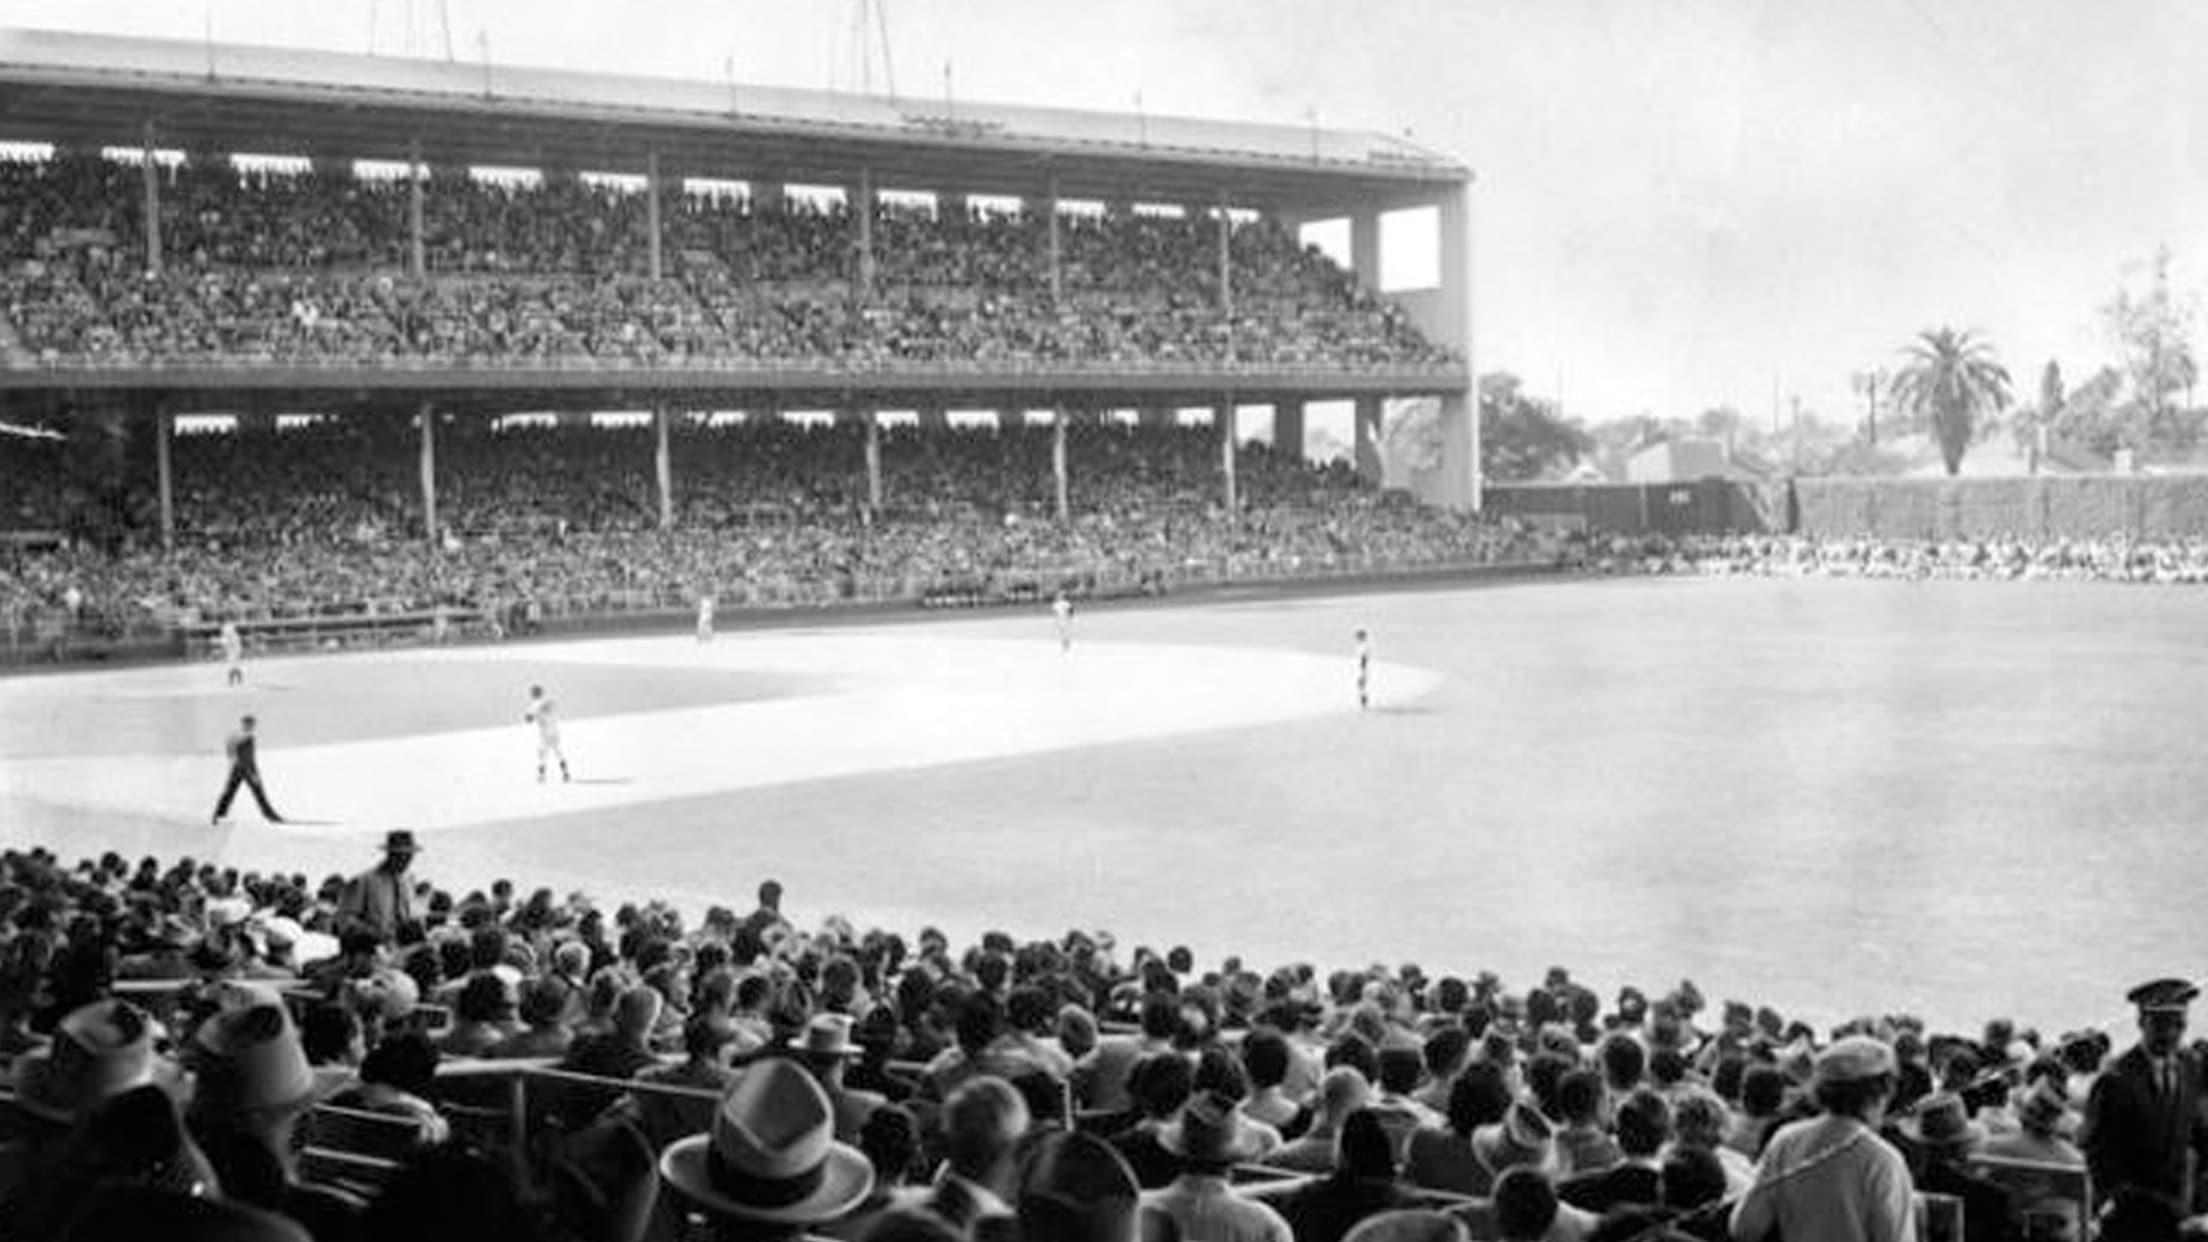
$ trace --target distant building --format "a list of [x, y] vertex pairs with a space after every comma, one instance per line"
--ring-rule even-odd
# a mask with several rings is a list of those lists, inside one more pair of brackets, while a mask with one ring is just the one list
[[1708, 478], [1736, 478], [1748, 473], [1735, 468], [1724, 441], [1712, 438], [1678, 438], [1650, 445], [1631, 456], [1625, 463], [1625, 480], [1634, 483], [1663, 483], [1691, 481]]

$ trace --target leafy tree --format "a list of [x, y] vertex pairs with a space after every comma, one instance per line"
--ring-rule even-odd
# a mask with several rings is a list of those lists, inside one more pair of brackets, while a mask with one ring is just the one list
[[1999, 413], [2009, 403], [2009, 375], [1993, 357], [1990, 345], [1962, 330], [1943, 327], [1924, 331], [1902, 350], [1907, 363], [1894, 380], [1892, 392], [1901, 406], [1926, 417], [1939, 444], [1947, 474], [1956, 475], [1981, 419]]
[[2182, 411], [2182, 398], [2190, 393], [2199, 375], [2191, 341], [2196, 315], [2195, 298], [2172, 293], [2170, 278], [2171, 251], [2162, 245], [2151, 259], [2145, 289], [2137, 291], [2124, 286], [2102, 310], [2108, 331], [2122, 352], [2122, 367], [2131, 388], [2131, 399], [2125, 412], [2124, 442], [2135, 449], [2189, 447], [2195, 430]]
[[1558, 417], [1553, 405], [1527, 395], [1519, 378], [1503, 371], [1481, 376], [1479, 386], [1482, 469], [1486, 477], [1502, 481], [1532, 480], [1576, 462], [1595, 448], [1595, 438], [1576, 422]]
[[2052, 423], [2054, 434], [2086, 447], [2103, 456], [2111, 456], [2123, 445], [2127, 431], [2121, 398], [2126, 382], [2122, 373], [2114, 367], [2104, 367], [2089, 379], [2064, 395]]

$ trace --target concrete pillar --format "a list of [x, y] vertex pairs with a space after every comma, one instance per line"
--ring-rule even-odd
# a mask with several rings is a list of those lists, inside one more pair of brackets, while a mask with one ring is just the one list
[[[1217, 210], [1217, 272], [1219, 305], [1222, 313], [1231, 319], [1235, 312], [1231, 268], [1231, 239], [1232, 221], [1227, 209], [1227, 199], [1222, 195]], [[1229, 343], [1231, 359], [1233, 344], [1230, 332]]]
[[1376, 210], [1367, 209], [1350, 215], [1350, 267], [1366, 290], [1377, 292], [1380, 286], [1380, 247], [1379, 214]]
[[654, 282], [663, 278], [663, 261], [661, 203], [661, 180], [659, 156], [655, 148], [647, 153], [646, 204], [648, 243], [648, 275]]
[[864, 448], [868, 506], [871, 511], [880, 511], [884, 502], [882, 463], [881, 432], [879, 420], [869, 411], [865, 416], [864, 431]]
[[1305, 402], [1299, 398], [1281, 398], [1274, 401], [1272, 409], [1274, 451], [1299, 462], [1305, 460]]
[[348, 183], [355, 179], [354, 165], [351, 159], [339, 157], [317, 157], [311, 160], [312, 173], [317, 179], [327, 183]]
[[419, 140], [415, 140], [410, 146], [409, 190], [410, 274], [418, 280], [426, 275], [426, 248], [424, 218], [423, 185], [424, 173]]
[[949, 191], [937, 191], [936, 196], [936, 216], [939, 221], [963, 221], [969, 215], [969, 204], [967, 196], [963, 192]]
[[555, 412], [555, 425], [562, 429], [586, 429], [591, 426], [591, 411], [583, 409], [564, 409]]
[[1482, 456], [1477, 401], [1477, 374], [1474, 352], [1472, 218], [1471, 181], [1460, 182], [1444, 197], [1439, 214], [1439, 247], [1440, 305], [1435, 339], [1460, 353], [1466, 365], [1467, 390], [1445, 396], [1440, 414], [1443, 440], [1442, 481], [1435, 498], [1441, 503], [1477, 511], [1483, 506]]
[[1142, 404], [1137, 406], [1137, 426], [1144, 429], [1169, 428], [1175, 425], [1175, 409], [1169, 405], [1153, 404]]
[[435, 443], [436, 408], [432, 402], [424, 401], [419, 406], [419, 477], [423, 510], [423, 525], [425, 537], [434, 548], [439, 542], [439, 528], [435, 471], [436, 452]]
[[164, 266], [160, 216], [159, 168], [155, 160], [155, 126], [149, 119], [143, 126], [142, 175], [144, 202], [143, 240], [146, 257], [146, 271], [159, 275]]
[[672, 478], [670, 432], [671, 414], [666, 401], [656, 401], [653, 407], [654, 441], [654, 461], [659, 527], [663, 530], [673, 529], [675, 522], [672, 494]]
[[997, 420], [1000, 433], [1022, 429], [1026, 426], [1026, 410], [1022, 407], [1009, 407], [997, 411]]
[[1050, 179], [1046, 204], [1049, 284], [1052, 303], [1056, 305], [1063, 302], [1062, 223], [1061, 203], [1058, 178], [1054, 175]]
[[747, 183], [751, 207], [758, 212], [779, 212], [785, 204], [786, 197], [784, 184], [778, 181], [751, 180]]
[[171, 402], [158, 398], [154, 404], [155, 439], [160, 536], [163, 553], [174, 552], [175, 522], [172, 453], [171, 443], [174, 426], [174, 414]]
[[947, 429], [949, 424], [947, 407], [939, 401], [922, 402], [916, 410], [917, 426], [924, 431], [935, 431]]
[[1373, 486], [1384, 484], [1384, 465], [1379, 445], [1382, 428], [1382, 400], [1376, 396], [1361, 396], [1356, 398], [1354, 410], [1354, 456], [1356, 469], [1360, 479]]
[[1062, 403], [1056, 411], [1053, 423], [1052, 458], [1054, 490], [1054, 509], [1057, 520], [1062, 524], [1070, 519], [1070, 497], [1067, 440], [1067, 430], [1072, 412]]
[[1239, 511], [1238, 496], [1237, 465], [1236, 405], [1231, 397], [1216, 406], [1215, 420], [1220, 441], [1222, 469], [1223, 500], [1231, 521], [1238, 520]]
[[873, 294], [876, 269], [873, 230], [875, 211], [875, 196], [870, 169], [861, 168], [857, 184], [849, 189], [849, 207], [857, 221], [857, 283], [861, 297], [870, 299]]

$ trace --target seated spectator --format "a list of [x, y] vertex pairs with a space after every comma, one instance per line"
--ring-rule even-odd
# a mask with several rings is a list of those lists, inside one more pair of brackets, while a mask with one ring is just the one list
[[184, 1059], [197, 1078], [187, 1116], [192, 1135], [208, 1156], [225, 1197], [279, 1213], [301, 1222], [318, 1238], [349, 1237], [362, 1204], [349, 1196], [302, 1183], [298, 1170], [299, 1131], [319, 1085], [284, 1006], [271, 998], [253, 1000], [215, 1013], [200, 1024], [187, 1047]]
[[1278, 1205], [1279, 1214], [1289, 1223], [1297, 1242], [1340, 1242], [1357, 1223], [1379, 1212], [1413, 1206], [1417, 1201], [1397, 1184], [1394, 1144], [1377, 1110], [1369, 1107], [1352, 1112], [1343, 1125], [1335, 1170], [1288, 1195]]
[[1622, 1154], [1603, 1124], [1602, 1111], [1605, 1100], [1602, 1077], [1593, 1070], [1579, 1069], [1566, 1074], [1558, 1081], [1557, 1094], [1559, 1127], [1557, 1132], [1558, 1176], [1563, 1178], [1610, 1168], [1622, 1160]]
[[1423, 1129], [1413, 1134], [1408, 1145], [1404, 1169], [1405, 1179], [1418, 1186], [1483, 1198], [1492, 1188], [1494, 1173], [1479, 1155], [1473, 1137], [1484, 1128], [1502, 1122], [1512, 1106], [1511, 1094], [1502, 1072], [1492, 1060], [1472, 1062], [1456, 1077], [1443, 1127]]
[[1503, 1242], [1580, 1242], [1590, 1234], [1599, 1218], [1560, 1200], [1548, 1175], [1537, 1167], [1522, 1165], [1504, 1170], [1496, 1181], [1492, 1202], [1496, 1236]]
[[1940, 1091], [1920, 1102], [1911, 1115], [1901, 1119], [1897, 1127], [1915, 1148], [1922, 1162], [1914, 1180], [1918, 1192], [1952, 1195], [1962, 1201], [1965, 1241], [1970, 1242], [1999, 1242], [2020, 1233], [2011, 1197], [2005, 1188], [1970, 1171], [1965, 1161], [1987, 1140], [1984, 1125], [1970, 1118], [1964, 1097]]
[[1214, 1093], [1192, 1098], [1175, 1121], [1164, 1128], [1160, 1143], [1180, 1164], [1181, 1172], [1168, 1186], [1144, 1192], [1143, 1204], [1174, 1221], [1182, 1237], [1210, 1239], [1220, 1242], [1295, 1242], [1290, 1226], [1274, 1208], [1236, 1194], [1228, 1184], [1227, 1171], [1255, 1155], [1260, 1140], [1229, 1099]]
[[1540, 1169], [1546, 1176], [1555, 1168], [1556, 1158], [1553, 1127], [1536, 1106], [1521, 1100], [1512, 1103], [1500, 1121], [1479, 1128], [1471, 1135], [1474, 1154], [1491, 1174], [1498, 1176], [1506, 1170], [1522, 1166]]
[[921, 1146], [918, 1125], [910, 1111], [900, 1105], [886, 1104], [872, 1111], [860, 1131], [857, 1146], [865, 1154], [874, 1173], [873, 1187], [866, 1199], [842, 1218], [814, 1231], [826, 1237], [853, 1240], [865, 1237], [874, 1221], [911, 1196], [902, 1192], [918, 1170]]
[[809, 1226], [835, 1221], [865, 1201], [872, 1187], [872, 1172], [864, 1154], [833, 1139], [829, 1104], [809, 1075], [786, 1059], [772, 1058], [745, 1067], [718, 1106], [708, 1132], [677, 1141], [660, 1155], [657, 1167], [663, 1184], [708, 1218], [715, 1238], [755, 1240], [799, 1238]]
[[443, 1056], [458, 1058], [480, 1057], [518, 1033], [514, 998], [508, 983], [498, 974], [486, 970], [466, 978], [455, 1005], [454, 1023], [437, 1042]]
[[1260, 1026], [1250, 1030], [1242, 1042], [1241, 1055], [1251, 1092], [1242, 1102], [1243, 1112], [1253, 1120], [1270, 1126], [1286, 1140], [1300, 1135], [1311, 1124], [1312, 1108], [1289, 1098], [1284, 1087], [1293, 1053], [1287, 1039], [1277, 1028]]
[[332, 1105], [407, 1119], [416, 1125], [420, 1146], [434, 1146], [450, 1139], [450, 1123], [427, 1098], [433, 1092], [439, 1056], [435, 1046], [424, 1036], [411, 1031], [390, 1035], [370, 1051], [360, 1066], [358, 1084], [330, 1098]]
[[2019, 1132], [1989, 1138], [1980, 1149], [1985, 1155], [2013, 1159], [2029, 1160], [2072, 1168], [2084, 1168], [2083, 1155], [2072, 1140], [2076, 1130], [2077, 1117], [2070, 1108], [2068, 1093], [2055, 1079], [2043, 1077], [2035, 1082], [2024, 1098], [2018, 1110]]
[[636, 1081], [654, 1086], [684, 1088], [711, 1095], [677, 1096], [652, 1092], [637, 1092], [632, 1096], [640, 1123], [656, 1151], [677, 1139], [704, 1131], [711, 1122], [717, 1098], [736, 1077], [728, 1062], [734, 1039], [733, 1026], [726, 1018], [700, 1014], [685, 1023], [684, 1060], [674, 1065], [655, 1065], [634, 1075]]
[[490, 1046], [481, 1055], [494, 1059], [561, 1058], [568, 1052], [573, 1039], [566, 1025], [572, 995], [566, 982], [553, 974], [527, 980], [522, 986], [518, 1014], [522, 1027]]
[[1018, 1242], [1145, 1242], [1141, 1193], [1131, 1170], [1110, 1146], [1084, 1133], [1046, 1133], [1026, 1156], [1016, 1193], [1015, 1210]]
[[365, 1033], [360, 1021], [351, 1008], [339, 1003], [326, 1001], [316, 1003], [307, 1010], [300, 1025], [301, 1042], [309, 1063], [314, 1069], [319, 1085], [317, 1095], [324, 1098], [355, 1084], [358, 1078], [358, 1068], [366, 1053]]
[[1765, 1141], [1778, 1120], [1785, 1105], [1790, 1085], [1787, 1075], [1773, 1066], [1758, 1064], [1747, 1068], [1743, 1075], [1741, 1091], [1741, 1108], [1727, 1137], [1726, 1146], [1752, 1160], [1760, 1156]]
[[1711, 1089], [1688, 1083], [1673, 1093], [1673, 1149], [1697, 1148], [1710, 1151], [1719, 1161], [1727, 1176], [1727, 1198], [1731, 1199], [1745, 1193], [1753, 1178], [1753, 1162], [1725, 1145], [1723, 1141], [1732, 1128], [1730, 1114], [1721, 1100]]
[[1316, 1117], [1303, 1137], [1286, 1143], [1265, 1157], [1270, 1166], [1294, 1171], [1329, 1172], [1336, 1166], [1339, 1130], [1350, 1114], [1370, 1103], [1370, 1088], [1364, 1076], [1352, 1066], [1336, 1066], [1326, 1071], [1320, 1083]]
[[1671, 1136], [1672, 1114], [1664, 1096], [1652, 1088], [1642, 1087], [1629, 1094], [1616, 1110], [1615, 1133], [1621, 1159], [1613, 1166], [1567, 1179], [1558, 1187], [1559, 1196], [1574, 1206], [1599, 1214], [1625, 1204], [1653, 1205], [1660, 1200], [1660, 1154]]
[[1107, 1139], [1130, 1165], [1145, 1190], [1163, 1187], [1179, 1173], [1179, 1160], [1163, 1146], [1163, 1133], [1191, 1097], [1194, 1073], [1185, 1056], [1169, 1050], [1147, 1056], [1138, 1064], [1129, 1089], [1140, 1110], [1137, 1119]]
[[848, 1066], [864, 1052], [851, 1038], [853, 1020], [846, 1014], [824, 1013], [815, 1015], [807, 1025], [797, 1051], [798, 1059], [814, 1076], [829, 1097], [836, 1116], [836, 1130], [839, 1141], [855, 1142], [869, 1115], [888, 1101], [883, 1095], [846, 1086], [845, 1076]]
[[922, 1198], [919, 1204], [967, 1237], [998, 1236], [1011, 1226], [1015, 1214], [1010, 1202], [1017, 1176], [1016, 1152], [1029, 1127], [1029, 1114], [1023, 1099], [1003, 1080], [981, 1074], [960, 1085], [944, 1103], [940, 1119], [945, 1155], [944, 1166], [933, 1187]]

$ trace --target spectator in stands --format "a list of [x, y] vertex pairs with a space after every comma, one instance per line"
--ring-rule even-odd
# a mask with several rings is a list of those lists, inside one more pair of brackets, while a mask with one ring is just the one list
[[943, 1171], [920, 1204], [967, 1237], [1000, 1236], [1010, 1229], [1014, 1214], [1010, 1201], [1017, 1175], [1015, 1155], [1029, 1125], [1029, 1111], [1019, 1094], [1003, 1080], [982, 1074], [964, 1083], [943, 1103], [941, 1119], [945, 1156]]
[[410, 1121], [416, 1128], [418, 1146], [431, 1146], [447, 1141], [451, 1135], [450, 1124], [431, 1101], [439, 1058], [438, 1051], [426, 1036], [413, 1031], [388, 1035], [362, 1060], [358, 1084], [331, 1098], [331, 1104], [362, 1111], [380, 1113]]
[[2084, 1157], [2073, 1141], [2077, 1118], [2070, 1108], [2067, 1093], [2056, 1078], [2042, 1077], [2034, 1082], [2018, 1110], [2019, 1130], [2014, 1134], [1991, 1136], [1982, 1148], [1986, 1155], [2077, 1168], [2084, 1168]]
[[361, 1220], [361, 1237], [403, 1239], [407, 1242], [477, 1242], [489, 1239], [514, 1242], [545, 1242], [555, 1235], [522, 1198], [509, 1171], [485, 1156], [455, 1147], [439, 1147], [413, 1153], [368, 1206]]
[[309, 1007], [300, 1023], [302, 1048], [318, 1080], [317, 1096], [326, 1097], [353, 1085], [357, 1080], [358, 1067], [366, 1053], [365, 1032], [358, 1016], [351, 1007], [337, 1001], [320, 1001]]
[[1598, 1218], [1560, 1200], [1548, 1174], [1536, 1167], [1523, 1165], [1504, 1170], [1495, 1183], [1492, 1204], [1496, 1233], [1501, 1242], [1579, 1242], [1590, 1234]]
[[1293, 1053], [1286, 1036], [1276, 1028], [1258, 1025], [1247, 1033], [1239, 1050], [1251, 1090], [1241, 1105], [1243, 1112], [1253, 1120], [1271, 1127], [1286, 1140], [1300, 1135], [1311, 1124], [1312, 1110], [1308, 1105], [1299, 1103], [1288, 1096], [1285, 1085]]
[[301, 1223], [318, 1239], [348, 1238], [362, 1204], [349, 1196], [306, 1184], [299, 1179], [297, 1134], [319, 1085], [284, 1006], [271, 996], [254, 996], [231, 1008], [220, 1010], [202, 1023], [187, 1046], [186, 1060], [197, 1076], [188, 1116], [191, 1131], [215, 1170], [224, 1194], [232, 1200], [281, 1213]]
[[873, 1172], [873, 1187], [866, 1199], [839, 1220], [815, 1231], [825, 1236], [849, 1240], [866, 1237], [874, 1221], [911, 1196], [903, 1191], [916, 1170], [920, 1157], [920, 1129], [911, 1112], [899, 1105], [887, 1104], [872, 1111], [860, 1131], [857, 1146], [866, 1157]]
[[1229, 1169], [1257, 1155], [1259, 1139], [1229, 1099], [1216, 1093], [1193, 1097], [1161, 1135], [1162, 1146], [1180, 1162], [1181, 1172], [1168, 1186], [1144, 1192], [1144, 1205], [1174, 1220], [1182, 1237], [1210, 1239], [1214, 1242], [1295, 1242], [1290, 1226], [1274, 1208], [1236, 1194], [1226, 1180]]
[[1728, 1147], [1752, 1160], [1758, 1157], [1786, 1102], [1790, 1082], [1785, 1074], [1773, 1066], [1758, 1064], [1748, 1067], [1742, 1076], [1741, 1107], [1726, 1141]]
[[1998, 1242], [2016, 1235], [2018, 1224], [2009, 1193], [1999, 1185], [1970, 1171], [1965, 1161], [1986, 1139], [1985, 1128], [1969, 1116], [1968, 1106], [1960, 1095], [1940, 1091], [1920, 1102], [1912, 1114], [1899, 1120], [1898, 1128], [1916, 1150], [1922, 1162], [1914, 1177], [1916, 1188], [1925, 1193], [1951, 1195], [1962, 1201], [1965, 1242]]
[[662, 1182], [710, 1219], [717, 1239], [756, 1242], [800, 1238], [809, 1226], [835, 1221], [865, 1201], [872, 1187], [872, 1172], [864, 1154], [832, 1138], [833, 1121], [828, 1103], [811, 1077], [789, 1060], [771, 1057], [745, 1068], [721, 1100], [708, 1132], [677, 1141], [660, 1155], [657, 1168]]
[[1135, 1107], [1127, 1089], [1135, 1065], [1148, 1056], [1170, 1049], [1178, 1021], [1177, 1007], [1170, 995], [1151, 993], [1142, 998], [1139, 1036], [1105, 1036], [1093, 1051], [1077, 1062], [1071, 1079], [1079, 1106], [1103, 1112], [1123, 1112]]
[[1610, 1167], [1568, 1178], [1558, 1189], [1559, 1196], [1576, 1207], [1599, 1214], [1624, 1204], [1654, 1204], [1660, 1199], [1660, 1164], [1662, 1149], [1671, 1136], [1673, 1111], [1663, 1095], [1649, 1087], [1636, 1088], [1616, 1108], [1615, 1133], [1621, 1159]]
[[1753, 1161], [1723, 1144], [1731, 1126], [1731, 1117], [1722, 1100], [1709, 1088], [1689, 1082], [1678, 1089], [1672, 1096], [1672, 1149], [1705, 1149], [1718, 1159], [1726, 1174], [1728, 1200], [1746, 1192], [1753, 1179]]
[[634, 1075], [638, 1082], [657, 1087], [682, 1088], [705, 1094], [684, 1098], [650, 1091], [636, 1093], [633, 1098], [639, 1120], [655, 1151], [682, 1137], [702, 1132], [710, 1126], [717, 1098], [735, 1078], [736, 1072], [730, 1067], [729, 1056], [734, 1040], [734, 1028], [724, 1016], [694, 1015], [684, 1026], [684, 1059], [676, 1065], [647, 1067]]
[[1372, 1091], [1363, 1074], [1351, 1066], [1335, 1066], [1327, 1071], [1321, 1080], [1313, 1123], [1301, 1138], [1289, 1141], [1266, 1157], [1267, 1163], [1274, 1167], [1303, 1172], [1329, 1172], [1335, 1167], [1340, 1129], [1352, 1113], [1368, 1105]]
[[[1413, 1098], [1437, 1120], [1445, 1116], [1455, 1079], [1469, 1062], [1472, 1051], [1470, 1033], [1460, 1024], [1452, 1022], [1440, 1027], [1427, 1036], [1422, 1051], [1426, 1072], [1426, 1083], [1413, 1093]], [[1462, 980], [1448, 980], [1455, 983], [1461, 992]]]
[[1063, 1132], [1043, 1134], [1024, 1162], [1015, 1204], [1018, 1242], [1142, 1242], [1144, 1236], [1140, 1190], [1131, 1171], [1110, 1146], [1087, 1134]]
[[1484, 1059], [1468, 1064], [1453, 1084], [1444, 1126], [1421, 1129], [1410, 1137], [1404, 1167], [1405, 1180], [1423, 1187], [1482, 1198], [1491, 1191], [1494, 1174], [1479, 1153], [1473, 1137], [1484, 1128], [1502, 1122], [1511, 1108], [1512, 1096], [1503, 1071], [1493, 1060]]
[[1603, 1123], [1604, 1088], [1601, 1076], [1593, 1070], [1579, 1069], [1565, 1074], [1559, 1081], [1556, 1092], [1559, 1124], [1557, 1133], [1558, 1177], [1569, 1178], [1578, 1174], [1603, 1170], [1618, 1164], [1623, 1155]]
[[413, 921], [412, 882], [408, 869], [419, 851], [411, 830], [392, 830], [386, 834], [381, 863], [355, 877], [348, 885], [338, 908], [337, 921], [340, 934], [354, 929], [372, 934], [382, 943], [392, 943], [402, 925]]
[[1297, 1242], [1338, 1242], [1359, 1222], [1382, 1211], [1413, 1206], [1417, 1200], [1398, 1185], [1394, 1141], [1377, 1109], [1369, 1107], [1352, 1111], [1341, 1129], [1336, 1166], [1330, 1173], [1289, 1194], [1277, 1204], [1280, 1215], [1289, 1223]]
[[545, 975], [527, 980], [522, 986], [518, 1015], [523, 1026], [483, 1051], [483, 1055], [492, 1059], [559, 1058], [567, 1054], [572, 1038], [566, 1024], [571, 994], [567, 985], [559, 975]]
[[847, 1067], [864, 1051], [851, 1040], [852, 1019], [846, 1014], [822, 1013], [809, 1020], [797, 1052], [802, 1063], [809, 1069], [831, 1101], [839, 1140], [855, 1142], [871, 1111], [887, 1103], [886, 1096], [849, 1087], [844, 1082]]
[[518, 1033], [515, 1002], [508, 983], [498, 974], [487, 971], [468, 977], [454, 1005], [454, 1023], [438, 1041], [438, 1049], [444, 1056], [466, 1058], [483, 1056]]
[[1787, 1125], [1773, 1135], [1757, 1165], [1754, 1185], [1734, 1206], [1730, 1229], [1738, 1242], [1759, 1242], [1776, 1232], [1791, 1242], [1907, 1242], [1914, 1237], [1913, 1181], [1902, 1155], [1876, 1133], [1894, 1087], [1896, 1063], [1891, 1047], [1874, 1037], [1858, 1035], [1839, 1039], [1816, 1056], [1812, 1088], [1822, 1115]]

